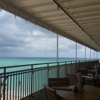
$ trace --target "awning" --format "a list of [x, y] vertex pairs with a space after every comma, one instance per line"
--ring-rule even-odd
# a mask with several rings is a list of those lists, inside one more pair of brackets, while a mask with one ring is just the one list
[[12, 13], [16, 16], [16, 15], [21, 17], [44, 28], [45, 28], [70, 39], [86, 46], [97, 51], [100, 51], [100, 13], [100, 0], [0, 0], [0, 8], [3, 9], [4, 9]]

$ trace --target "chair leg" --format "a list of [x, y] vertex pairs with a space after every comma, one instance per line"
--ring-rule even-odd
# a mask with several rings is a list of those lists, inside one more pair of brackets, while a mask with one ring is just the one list
[[98, 87], [100, 87], [100, 80], [97, 80], [96, 85]]

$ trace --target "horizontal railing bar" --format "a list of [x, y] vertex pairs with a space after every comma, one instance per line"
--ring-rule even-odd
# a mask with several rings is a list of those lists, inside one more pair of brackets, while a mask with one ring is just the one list
[[[3, 69], [3, 68], [13, 68], [13, 67], [21, 67], [24, 66], [24, 67], [33, 65], [34, 66], [34, 65], [43, 65], [43, 64], [54, 64], [54, 63], [58, 63], [58, 62], [49, 62], [49, 63], [24, 64], [25, 65], [3, 66], [3, 67], [0, 67], [0, 69]], [[61, 61], [61, 62], [59, 62], [59, 65], [60, 63], [64, 63], [64, 62], [72, 62], [76, 60], [73, 60], [73, 61]], [[82, 61], [82, 60], [77, 60], [77, 61]], [[84, 61], [84, 60], [83, 60]]]
[[[10, 72], [6, 72], [6, 74], [11, 74], [13, 75], [8, 75], [6, 76], [10, 76], [22, 74], [32, 72], [43, 70], [45, 70], [49, 68], [45, 67], [41, 67], [43, 68], [38, 68], [34, 69], [36, 68], [32, 69], [29, 69], [17, 71]], [[49, 69], [57, 68], [56, 67], [58, 66], [50, 66]], [[3, 73], [0, 73], [0, 75], [3, 75]], [[5, 76], [1, 76], [0, 78], [4, 77]], [[14, 74], [17, 73], [19, 74]]]
[[[44, 70], [48, 69], [48, 67], [43, 67], [38, 69], [37, 67], [35, 70], [35, 67], [32, 71], [32, 69], [28, 69], [19, 71], [7, 72], [6, 71], [7, 76], [6, 77], [17, 75], [26, 73], [33, 72], [37, 71]], [[57, 68], [57, 66], [50, 66], [49, 69]], [[63, 67], [65, 66], [59, 65], [59, 67]], [[3, 78], [5, 76], [0, 76], [0, 78]], [[0, 73], [0, 75], [3, 75], [3, 73]], [[64, 63], [63, 65], [65, 65]]]
[[[9, 66], [6, 66], [0, 67], [0, 69], [7, 68], [22, 67], [28, 66], [37, 65], [50, 64], [58, 63], [58, 62], [49, 62], [45, 63], [41, 63], [29, 64], [20, 65], [16, 65], [12, 66], [13, 65]], [[76, 60], [79, 62], [80, 61], [84, 61], [82, 62], [87, 61], [95, 61], [100, 59], [96, 59], [94, 60]], [[71, 61], [63, 61], [59, 62], [60, 63], [58, 64], [62, 63], [67, 62], [65, 63], [70, 62], [74, 62], [75, 60]]]
[[[14, 71], [10, 72], [6, 72], [6, 74], [8, 74], [12, 73], [13, 74], [17, 72], [22, 72], [23, 71], [24, 72], [32, 69], [26, 69], [26, 70]], [[0, 73], [1, 76], [3, 73]]]
[[[32, 71], [39, 71], [40, 70], [48, 69], [47, 66], [46, 67], [33, 68], [33, 69], [25, 69], [25, 70], [20, 70], [20, 71], [12, 71], [12, 72], [6, 72], [6, 74], [9, 74], [9, 73], [21, 72], [21, 71], [28, 71], [28, 70], [32, 70]], [[49, 69], [56, 68], [57, 67], [57, 65], [51, 65], [51, 66], [49, 65]], [[66, 63], [66, 62], [69, 62], [69, 61], [65, 61], [66, 64], [68, 65], [72, 63]], [[16, 66], [16, 67], [21, 67], [25, 65]], [[2, 68], [8, 68], [8, 67], [2, 67]], [[50, 64], [50, 63], [45, 63], [45, 64]], [[1, 76], [3, 73], [0, 73]], [[76, 63], [75, 61], [73, 64]], [[89, 61], [92, 61], [92, 60], [89, 60]], [[61, 64], [58, 65], [61, 66]], [[65, 65], [65, 64], [62, 64], [62, 65]], [[10, 67], [9, 68], [11, 68], [12, 66]], [[83, 62], [84, 60], [82, 60]], [[94, 62], [95, 60], [93, 60]], [[42, 63], [43, 65], [44, 63]], [[31, 63], [30, 65], [32, 65]], [[25, 66], [27, 66], [26, 64]], [[64, 62], [64, 61], [63, 62]], [[71, 62], [71, 61], [70, 62]], [[62, 63], [62, 62], [61, 62]], [[77, 62], [78, 63], [78, 62]], [[41, 64], [41, 63], [40, 63]], [[33, 65], [34, 65], [34, 64]], [[0, 68], [1, 69], [1, 68]]]

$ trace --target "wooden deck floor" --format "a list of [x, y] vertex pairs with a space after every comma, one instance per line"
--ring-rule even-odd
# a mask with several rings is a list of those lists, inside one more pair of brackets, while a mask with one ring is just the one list
[[43, 91], [33, 96], [26, 99], [27, 100], [47, 100], [46, 97], [45, 92]]

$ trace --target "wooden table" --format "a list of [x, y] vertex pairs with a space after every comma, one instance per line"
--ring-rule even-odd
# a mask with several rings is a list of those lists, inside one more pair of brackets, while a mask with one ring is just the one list
[[90, 85], [85, 85], [84, 88], [84, 92], [80, 93], [76, 93], [72, 91], [58, 90], [56, 90], [57, 94], [58, 95], [65, 100], [100, 100], [100, 88], [95, 87]]
[[82, 78], [84, 78], [94, 80], [100, 79], [100, 75], [98, 76], [87, 75], [83, 75]]
[[86, 76], [82, 76], [82, 78], [92, 80], [94, 85], [95, 87], [96, 85], [96, 83], [99, 79], [100, 81], [100, 75], [98, 76], [90, 76], [84, 75]]
[[95, 70], [88, 70], [88, 72], [95, 75]]

